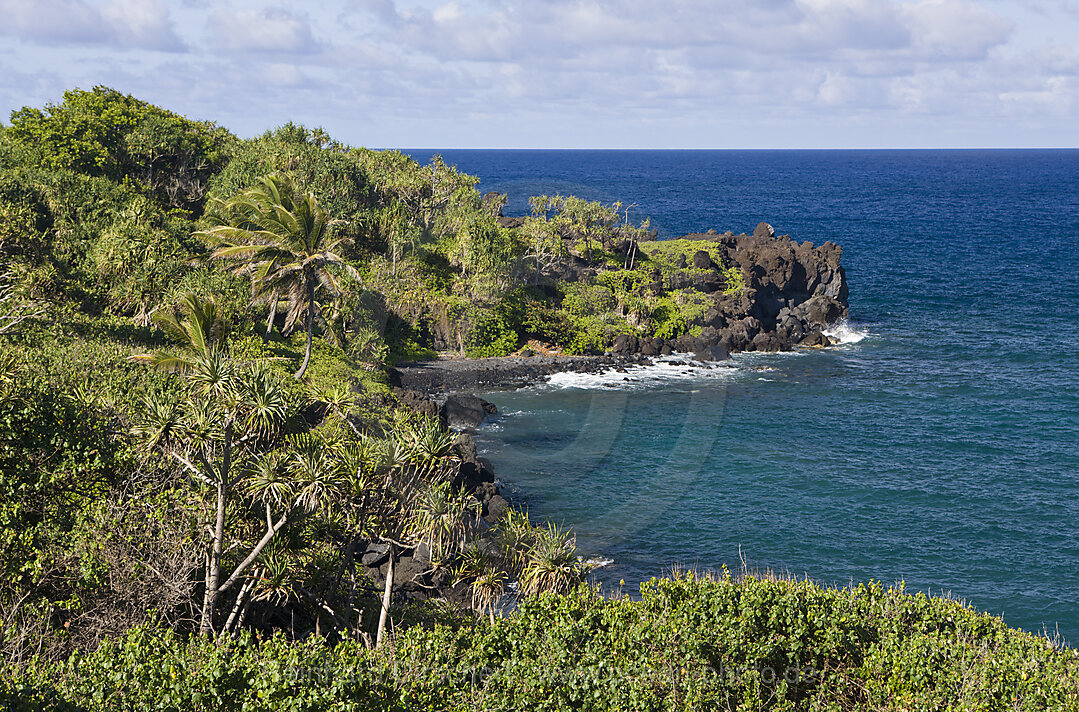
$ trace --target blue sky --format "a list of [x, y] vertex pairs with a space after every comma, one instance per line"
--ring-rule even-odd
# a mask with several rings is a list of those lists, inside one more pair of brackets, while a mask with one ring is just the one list
[[19, 107], [58, 101], [64, 89], [105, 84], [195, 118], [214, 119], [245, 137], [290, 120], [324, 128], [351, 145], [413, 147], [638, 148], [1079, 147], [1079, 0], [474, 0], [353, 0], [281, 4], [230, 0], [0, 0], [0, 118]]

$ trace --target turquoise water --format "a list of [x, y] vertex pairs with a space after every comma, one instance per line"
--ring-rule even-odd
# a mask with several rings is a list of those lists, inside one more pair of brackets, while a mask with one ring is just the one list
[[563, 377], [550, 385], [486, 395], [503, 413], [482, 431], [480, 441], [512, 495], [535, 515], [572, 525], [585, 555], [612, 561], [596, 573], [607, 584], [645, 580], [675, 564], [772, 568], [833, 585], [875, 579], [889, 583], [904, 579], [908, 589], [950, 593], [1032, 632], [1045, 629], [1079, 641], [1079, 151], [719, 151], [446, 151], [445, 159], [485, 178], [481, 188], [511, 193], [507, 214], [524, 213], [527, 195], [557, 191], [635, 204], [667, 236], [709, 229], [750, 230], [762, 219], [798, 239], [843, 244], [852, 318], [844, 346], [821, 352], [736, 356], [734, 367], [701, 372], [668, 365], [630, 379]]

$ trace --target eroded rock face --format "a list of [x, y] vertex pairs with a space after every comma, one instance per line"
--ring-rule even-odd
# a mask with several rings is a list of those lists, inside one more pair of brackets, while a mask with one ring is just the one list
[[[751, 235], [688, 234], [685, 239], [709, 242], [724, 264], [741, 271], [746, 287], [736, 292], [726, 293], [721, 270], [705, 250], [695, 251], [692, 264], [699, 269], [714, 269], [715, 277], [696, 277], [693, 283], [671, 286], [675, 288], [695, 288], [711, 296], [714, 304], [690, 326], [702, 327], [699, 342], [691, 353], [714, 345], [731, 352], [750, 350], [775, 351], [802, 345], [828, 345], [828, 339], [821, 332], [847, 315], [848, 289], [844, 270], [840, 263], [842, 248], [830, 241], [818, 246], [810, 242], [799, 243], [792, 241], [789, 235], [774, 236], [773, 227], [762, 222]], [[662, 353], [662, 345], [642, 338], [638, 349], [632, 349], [629, 343], [615, 344], [615, 353]]]

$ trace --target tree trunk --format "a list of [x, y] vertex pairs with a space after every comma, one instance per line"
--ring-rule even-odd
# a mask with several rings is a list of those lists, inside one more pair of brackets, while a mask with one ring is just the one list
[[270, 305], [270, 310], [267, 322], [267, 327], [263, 339], [264, 343], [268, 341], [273, 331], [278, 305], [278, 295], [275, 290]]
[[315, 308], [313, 296], [314, 288], [314, 277], [309, 275], [306, 279], [306, 288], [308, 303], [308, 309], [306, 317], [306, 347], [304, 359], [299, 369], [294, 376], [295, 380], [300, 380], [306, 371], [311, 357]]
[[393, 585], [395, 561], [395, 547], [393, 543], [390, 543], [388, 564], [384, 594], [380, 614], [376, 637], [376, 648], [381, 645], [383, 638], [389, 610]]
[[223, 538], [224, 534], [226, 495], [227, 495], [225, 482], [219, 481], [217, 487], [217, 503], [212, 555], [210, 559], [210, 566], [206, 589], [205, 602], [201, 618], [200, 633], [204, 635], [210, 635], [213, 631], [212, 626], [214, 613], [219, 592], [218, 585], [220, 574], [220, 566], [223, 549]]
[[223, 634], [229, 634], [234, 632], [239, 629], [243, 617], [242, 612], [248, 604], [248, 596], [256, 584], [256, 578], [251, 578], [245, 582], [238, 593], [232, 610], [222, 630]]

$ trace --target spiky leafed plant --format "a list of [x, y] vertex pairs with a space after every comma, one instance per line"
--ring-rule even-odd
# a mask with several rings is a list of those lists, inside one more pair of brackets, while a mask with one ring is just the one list
[[324, 505], [342, 499], [346, 490], [347, 480], [331, 448], [326, 447], [321, 441], [309, 434], [303, 434], [290, 437], [286, 452], [286, 464], [290, 477], [295, 484], [296, 504], [308, 512], [313, 512]]
[[350, 411], [360, 403], [359, 396], [353, 392], [348, 384], [339, 382], [311, 384], [308, 389], [308, 393], [312, 400], [318, 405], [324, 416], [332, 416], [339, 422], [346, 426], [358, 437], [362, 434], [360, 430], [350, 417]]
[[287, 551], [272, 550], [266, 554], [252, 577], [255, 581], [252, 598], [256, 601], [267, 601], [280, 605], [299, 597], [296, 591], [297, 586], [295, 566]]
[[334, 223], [320, 206], [313, 194], [304, 190], [291, 177], [272, 175], [260, 179], [256, 186], [225, 201], [218, 201], [218, 213], [228, 216], [228, 223], [198, 232], [216, 246], [211, 259], [240, 261], [235, 272], [251, 276], [253, 302], [269, 304], [268, 332], [272, 328], [278, 304], [281, 300], [287, 303], [285, 333], [289, 332], [301, 315], [305, 315], [306, 346], [304, 359], [294, 378], [302, 379], [310, 361], [318, 291], [323, 290], [333, 297], [340, 296], [342, 288], [338, 275], [345, 274], [358, 280], [357, 272], [344, 262], [335, 251], [343, 241], [333, 236]]
[[491, 530], [492, 539], [501, 553], [504, 566], [517, 575], [521, 574], [528, 559], [528, 553], [535, 545], [539, 534], [542, 530], [531, 524], [527, 512], [511, 508], [507, 510]]
[[413, 510], [407, 530], [414, 540], [430, 545], [433, 561], [440, 561], [458, 552], [475, 529], [478, 520], [480, 503], [468, 492], [455, 492], [449, 482], [435, 482], [428, 485], [413, 504]]
[[[206, 579], [206, 593], [200, 630], [210, 634], [220, 596], [237, 582], [266, 545], [287, 522], [294, 505], [289, 501], [274, 524], [270, 519], [270, 506], [267, 501], [267, 532], [246, 557], [222, 583], [227, 511], [240, 483], [263, 447], [268, 447], [284, 423], [290, 407], [284, 390], [261, 369], [246, 370], [236, 368], [215, 349], [206, 354], [193, 356], [185, 367], [190, 396], [175, 406], [156, 395], [147, 396], [136, 431], [146, 448], [160, 452], [176, 461], [193, 480], [209, 486], [216, 496]], [[164, 367], [174, 367], [176, 359], [161, 360]]]
[[459, 565], [455, 570], [455, 585], [463, 581], [470, 581], [472, 609], [479, 615], [488, 614], [493, 624], [495, 609], [505, 592], [507, 576], [498, 566], [495, 558], [477, 542], [473, 541], [462, 552]]
[[423, 491], [427, 483], [449, 480], [460, 461], [454, 452], [455, 435], [445, 430], [438, 421], [397, 411], [393, 414], [384, 443], [386, 462], [388, 466], [386, 473], [387, 487], [391, 486], [405, 502], [410, 502]]
[[399, 457], [403, 456], [411, 467], [429, 481], [443, 479], [449, 474], [449, 470], [457, 461], [453, 449], [456, 436], [447, 430], [436, 420], [425, 417], [409, 417], [399, 418], [392, 424], [391, 439]]
[[[341, 497], [345, 480], [329, 448], [309, 438], [284, 439], [285, 427], [298, 406], [289, 398], [287, 390], [267, 367], [235, 365], [212, 341], [216, 316], [211, 302], [185, 299], [185, 315], [165, 320], [177, 334], [186, 335], [189, 348], [187, 352], [140, 356], [158, 367], [181, 371], [188, 396], [177, 403], [152, 395], [146, 398], [136, 432], [146, 449], [157, 451], [177, 462], [192, 480], [207, 486], [217, 497], [207, 503], [213, 516], [205, 580], [205, 592], [200, 631], [212, 634], [224, 594], [236, 585], [240, 591], [223, 630], [230, 630], [241, 621], [255, 580], [253, 567], [266, 567], [259, 557], [287, 524]], [[229, 513], [255, 511], [266, 527], [257, 542], [243, 542], [245, 526]], [[239, 544], [246, 553], [238, 563], [229, 562], [225, 556]], [[225, 540], [240, 539], [227, 547]]]
[[588, 569], [577, 560], [575, 543], [569, 532], [554, 524], [548, 524], [545, 529], [541, 529], [535, 542], [528, 552], [522, 575], [522, 590], [530, 596], [545, 592], [566, 593], [583, 580]]
[[339, 462], [345, 482], [351, 496], [351, 501], [356, 503], [366, 513], [368, 503], [377, 496], [377, 477], [386, 465], [385, 444], [379, 439], [361, 431], [355, 439], [336, 445], [336, 456]]

